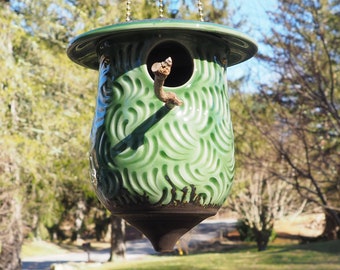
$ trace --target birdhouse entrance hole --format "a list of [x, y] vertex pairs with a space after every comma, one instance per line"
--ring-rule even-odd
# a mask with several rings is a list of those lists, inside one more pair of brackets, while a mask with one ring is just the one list
[[155, 46], [150, 52], [147, 59], [147, 65], [148, 71], [150, 76], [154, 79], [154, 75], [151, 70], [151, 66], [156, 62], [163, 62], [166, 58], [171, 57], [173, 64], [170, 74], [165, 81], [164, 85], [168, 87], [177, 87], [182, 85], [186, 83], [191, 77], [193, 73], [193, 60], [188, 50], [181, 44], [177, 42], [173, 41], [165, 41]]

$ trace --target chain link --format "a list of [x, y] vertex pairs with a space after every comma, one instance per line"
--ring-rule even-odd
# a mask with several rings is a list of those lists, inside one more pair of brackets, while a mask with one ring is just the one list
[[[204, 16], [203, 5], [201, 0], [197, 0], [197, 4], [198, 10], [199, 19], [200, 21], [204, 21]], [[127, 0], [126, 3], [126, 22], [132, 21], [131, 20], [131, 0]], [[162, 18], [164, 17], [164, 5], [163, 0], [159, 0], [159, 17]]]
[[163, 0], [159, 0], [159, 17], [162, 18], [163, 18], [163, 14], [164, 10]]
[[201, 0], [198, 0], [197, 3], [198, 8], [199, 20], [203, 22], [204, 21], [203, 14], [203, 5]]
[[131, 0], [127, 0], [126, 3], [126, 22], [129, 22], [131, 19]]

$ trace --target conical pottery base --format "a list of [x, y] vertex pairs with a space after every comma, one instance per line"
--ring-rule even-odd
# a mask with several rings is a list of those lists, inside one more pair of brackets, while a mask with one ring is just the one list
[[150, 241], [157, 252], [168, 252], [172, 251], [176, 243], [181, 237], [195, 226], [205, 219], [216, 214], [217, 209], [213, 208], [206, 208], [200, 209], [196, 206], [191, 209], [179, 207], [167, 207], [163, 208], [163, 212], [161, 209], [155, 210], [140, 211], [127, 214], [120, 214], [119, 216], [126, 220], [131, 225], [143, 233]]

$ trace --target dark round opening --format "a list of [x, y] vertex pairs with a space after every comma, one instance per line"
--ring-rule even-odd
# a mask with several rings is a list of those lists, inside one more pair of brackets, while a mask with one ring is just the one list
[[172, 41], [167, 41], [162, 43], [161, 43], [154, 47], [149, 54], [147, 60], [147, 67], [150, 75], [154, 80], [154, 75], [151, 70], [151, 66], [156, 62], [161, 62], [170, 56], [172, 59], [172, 65], [171, 72], [165, 81], [164, 85], [170, 87], [175, 87], [180, 86], [184, 84], [189, 80], [192, 75], [193, 71], [193, 60], [187, 49], [182, 45], [176, 42]]

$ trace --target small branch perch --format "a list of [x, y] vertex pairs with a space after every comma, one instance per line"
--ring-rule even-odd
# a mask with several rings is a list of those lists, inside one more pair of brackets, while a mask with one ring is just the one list
[[151, 70], [154, 74], [155, 75], [154, 82], [154, 92], [158, 99], [165, 103], [166, 106], [171, 109], [175, 106], [179, 106], [183, 104], [183, 101], [178, 98], [175, 93], [171, 92], [165, 92], [163, 89], [165, 79], [167, 78], [171, 71], [172, 64], [172, 60], [169, 56], [165, 61], [161, 62], [157, 62], [152, 65]]

